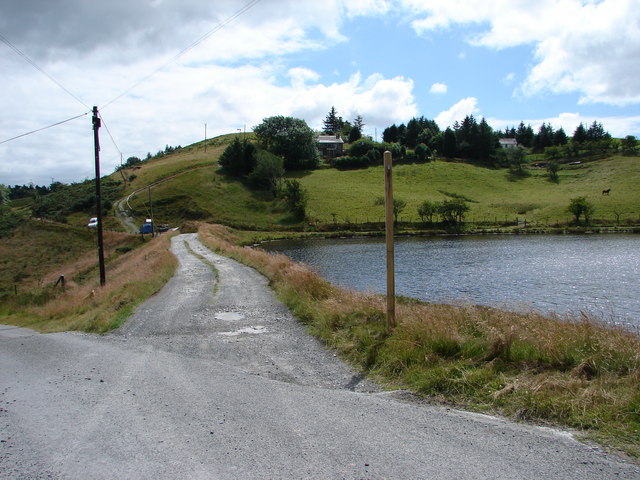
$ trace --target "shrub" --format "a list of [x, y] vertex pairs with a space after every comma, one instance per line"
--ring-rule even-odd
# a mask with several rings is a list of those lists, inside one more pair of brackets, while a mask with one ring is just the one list
[[332, 159], [331, 165], [338, 169], [351, 169], [366, 168], [370, 166], [371, 162], [369, 157], [365, 156], [344, 156]]

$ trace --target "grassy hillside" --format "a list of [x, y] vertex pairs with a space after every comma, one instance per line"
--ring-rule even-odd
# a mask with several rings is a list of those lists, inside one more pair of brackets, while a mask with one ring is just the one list
[[[424, 201], [441, 201], [453, 195], [464, 197], [470, 207], [467, 221], [490, 221], [520, 218], [532, 222], [551, 222], [564, 221], [568, 216], [566, 209], [570, 199], [577, 196], [585, 196], [596, 208], [595, 217], [614, 220], [614, 209], [622, 212], [621, 219], [628, 217], [636, 219], [640, 216], [640, 191], [635, 184], [640, 172], [640, 160], [636, 157], [613, 157], [608, 159], [566, 167], [560, 171], [560, 183], [550, 183], [544, 170], [531, 168], [528, 177], [514, 179], [506, 169], [490, 169], [462, 163], [434, 162], [433, 163], [395, 166], [393, 170], [394, 197], [406, 200], [407, 206], [401, 215], [404, 221], [418, 221], [417, 206]], [[384, 195], [383, 174], [382, 167], [371, 167], [365, 170], [340, 171], [332, 169], [318, 170], [300, 179], [309, 192], [310, 198], [308, 214], [324, 223], [330, 222], [336, 213], [339, 222], [349, 219], [354, 222], [381, 221], [384, 215], [383, 206], [374, 206], [375, 198]], [[601, 191], [612, 188], [610, 196], [603, 196]]]
[[[32, 328], [44, 332], [71, 330], [102, 332], [115, 328], [130, 314], [135, 306], [161, 288], [171, 276], [177, 261], [168, 251], [168, 236], [164, 235], [151, 241], [142, 241], [139, 237], [105, 230], [104, 238], [107, 282], [105, 287], [100, 287], [97, 263], [96, 232], [85, 227], [81, 228], [47, 221], [29, 220], [13, 231], [11, 236], [0, 238], [0, 322]], [[62, 274], [65, 278], [65, 288], [55, 283]]]
[[170, 176], [179, 174], [186, 171], [201, 167], [213, 166], [228, 143], [230, 143], [236, 135], [230, 134], [207, 140], [205, 149], [205, 142], [199, 142], [165, 155], [159, 156], [143, 162], [134, 167], [122, 170], [111, 175], [113, 179], [118, 180], [127, 179], [127, 186], [122, 194], [127, 194]]
[[[614, 156], [606, 159], [563, 166], [559, 173], [559, 183], [550, 182], [544, 169], [530, 168], [526, 177], [515, 177], [506, 169], [492, 169], [464, 163], [438, 161], [425, 164], [395, 165], [393, 173], [395, 197], [408, 203], [400, 217], [401, 221], [418, 223], [417, 206], [425, 200], [440, 201], [457, 196], [466, 200], [470, 208], [466, 221], [500, 223], [526, 220], [528, 224], [547, 226], [572, 220], [566, 209], [571, 198], [584, 195], [595, 207], [594, 220], [612, 223], [637, 223], [640, 216], [640, 190], [634, 185], [640, 173], [640, 157]], [[239, 181], [220, 175], [214, 161], [234, 135], [212, 140], [217, 146], [208, 148], [205, 158], [201, 144], [188, 147], [177, 153], [143, 164], [128, 190], [139, 188], [165, 176], [178, 172], [185, 173], [152, 188], [153, 210], [158, 222], [179, 225], [182, 221], [195, 219], [226, 224], [245, 229], [278, 230], [294, 227], [295, 222], [288, 214], [283, 204], [267, 195], [252, 191]], [[374, 205], [375, 199], [384, 195], [383, 170], [379, 167], [344, 171], [328, 168], [289, 174], [301, 182], [308, 194], [307, 218], [313, 224], [382, 222], [384, 213], [383, 207]], [[131, 202], [139, 218], [149, 214], [148, 194], [140, 193]], [[602, 190], [610, 189], [611, 195], [602, 195]], [[308, 228], [307, 223], [299, 222], [298, 227]]]

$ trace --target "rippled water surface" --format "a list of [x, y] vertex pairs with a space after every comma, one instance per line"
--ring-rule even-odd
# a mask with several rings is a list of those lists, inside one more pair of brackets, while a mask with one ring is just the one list
[[[560, 313], [586, 311], [605, 320], [615, 320], [640, 326], [640, 235], [610, 235], [506, 236], [463, 236], [420, 238], [395, 238], [396, 294], [413, 297], [432, 302], [451, 303], [459, 300], [486, 305], [501, 306], [519, 310], [529, 308]], [[324, 277], [336, 284], [358, 290], [384, 293], [386, 288], [385, 239], [341, 239], [337, 240], [306, 240], [273, 242], [262, 246], [268, 250], [283, 253], [294, 259], [316, 267]]]

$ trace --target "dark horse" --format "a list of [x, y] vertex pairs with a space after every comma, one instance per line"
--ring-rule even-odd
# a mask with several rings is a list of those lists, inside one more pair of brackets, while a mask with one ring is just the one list
[[602, 191], [602, 195], [609, 195], [609, 194], [611, 190], [610, 188], [606, 190], [604, 190]]

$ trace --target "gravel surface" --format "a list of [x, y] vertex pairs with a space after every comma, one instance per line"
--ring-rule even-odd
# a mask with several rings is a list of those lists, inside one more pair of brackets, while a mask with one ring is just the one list
[[121, 329], [105, 336], [70, 333], [42, 335], [26, 329], [1, 326], [0, 336], [0, 478], [17, 479], [447, 479], [579, 479], [640, 478], [640, 466], [576, 441], [567, 432], [510, 423], [501, 419], [422, 404], [399, 392], [384, 392], [358, 375], [308, 334], [284, 306], [275, 300], [264, 278], [251, 269], [208, 251], [193, 234], [174, 237], [172, 247], [181, 265], [164, 289], [140, 307]]

